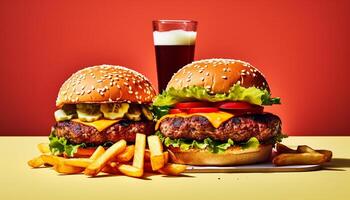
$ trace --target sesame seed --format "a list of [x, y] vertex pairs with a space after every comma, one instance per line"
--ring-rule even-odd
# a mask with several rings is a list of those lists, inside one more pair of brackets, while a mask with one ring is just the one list
[[207, 71], [206, 76], [209, 76], [209, 72], [208, 73]]
[[128, 92], [129, 94], [133, 94], [133, 91], [129, 90]]
[[235, 83], [240, 84], [240, 81], [239, 80]]
[[206, 79], [203, 77], [202, 76], [201, 81], [204, 81]]
[[227, 79], [227, 76], [222, 76], [223, 79]]

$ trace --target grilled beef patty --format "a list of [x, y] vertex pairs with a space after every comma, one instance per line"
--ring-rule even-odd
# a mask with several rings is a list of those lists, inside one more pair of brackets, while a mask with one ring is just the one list
[[138, 122], [126, 120], [122, 120], [100, 132], [96, 128], [72, 121], [57, 122], [54, 126], [56, 136], [66, 138], [70, 142], [74, 144], [78, 144], [83, 143], [94, 145], [99, 145], [103, 144], [107, 142], [116, 142], [122, 139], [126, 140], [128, 142], [135, 142], [136, 133], [142, 133], [146, 135], [151, 135], [154, 131], [154, 122], [150, 121], [138, 121]]
[[280, 133], [281, 131], [281, 121], [278, 116], [268, 113], [261, 114], [253, 114], [234, 117], [221, 124], [217, 129], [208, 121], [208, 119], [202, 116], [192, 116], [187, 118], [179, 117], [163, 119], [159, 127], [160, 130], [163, 135], [172, 139], [183, 138], [193, 140], [203, 140], [208, 137], [214, 140], [221, 141], [223, 142], [231, 139], [236, 142], [243, 142], [248, 140], [252, 137], [256, 137], [260, 141], [265, 141]]

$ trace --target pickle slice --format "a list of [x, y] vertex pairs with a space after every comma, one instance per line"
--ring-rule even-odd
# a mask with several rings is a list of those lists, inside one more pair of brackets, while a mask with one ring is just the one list
[[82, 112], [78, 110], [77, 111], [77, 112], [79, 120], [87, 122], [90, 122], [95, 121], [102, 117], [102, 115], [99, 111], [99, 113], [92, 114], [89, 114]]
[[77, 104], [77, 110], [78, 118], [82, 121], [90, 122], [95, 121], [102, 117], [102, 113], [100, 111], [100, 106], [97, 104]]
[[126, 116], [129, 120], [136, 121], [140, 121], [141, 119], [141, 110], [139, 106], [137, 105], [131, 105], [127, 113], [126, 112]]
[[103, 114], [105, 118], [110, 119], [116, 119], [123, 118], [126, 113], [127, 113], [129, 108], [129, 104], [127, 103], [123, 103], [119, 104], [115, 103], [106, 103], [101, 105], [100, 110]]
[[64, 110], [60, 109], [58, 111], [57, 109], [54, 113], [55, 119], [57, 122], [64, 121], [72, 119], [73, 115], [70, 115], [66, 114]]
[[74, 104], [65, 104], [62, 106], [62, 110], [68, 115], [75, 115], [76, 113], [76, 105]]
[[153, 115], [151, 111], [149, 110], [147, 106], [142, 106], [144, 105], [141, 106], [143, 115], [149, 120], [153, 120]]

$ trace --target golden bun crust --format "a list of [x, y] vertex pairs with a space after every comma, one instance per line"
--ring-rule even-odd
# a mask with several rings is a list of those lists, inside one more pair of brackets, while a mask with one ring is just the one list
[[99, 65], [97, 66], [88, 67], [78, 71], [68, 78], [60, 88], [56, 102], [56, 106], [60, 107], [65, 104], [90, 103], [124, 102], [133, 103], [151, 103], [156, 93], [148, 79], [141, 74], [133, 70], [121, 66], [109, 65]]
[[212, 153], [208, 151], [204, 150], [191, 149], [187, 151], [183, 151], [178, 148], [168, 148], [169, 154], [171, 158], [174, 163], [194, 165], [213, 165], [217, 166], [234, 165], [240, 165], [257, 163], [266, 161], [270, 158], [272, 151], [272, 145], [261, 145], [256, 149], [249, 149], [243, 150], [239, 147], [234, 147], [229, 149], [222, 153]]
[[228, 91], [233, 85], [237, 83], [246, 88], [255, 86], [257, 88], [270, 91], [268, 84], [263, 74], [259, 70], [248, 63], [243, 61], [230, 59], [207, 59], [203, 60], [195, 61], [185, 66], [175, 73], [167, 85], [167, 89], [172, 87], [176, 89], [180, 89], [184, 87], [191, 86], [200, 86], [206, 88], [211, 94], [224, 93]]

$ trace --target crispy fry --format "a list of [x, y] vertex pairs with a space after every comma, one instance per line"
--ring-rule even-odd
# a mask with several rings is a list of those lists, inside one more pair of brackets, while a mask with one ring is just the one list
[[163, 147], [161, 142], [158, 136], [154, 135], [147, 137], [148, 141], [148, 145], [150, 150], [150, 155], [151, 155], [150, 159], [152, 167], [152, 168], [154, 171], [159, 169], [163, 167], [164, 166], [164, 162]]
[[102, 155], [105, 151], [105, 149], [101, 146], [99, 146], [90, 157], [89, 159], [91, 160], [95, 160]]
[[280, 154], [273, 158], [273, 164], [278, 166], [285, 165], [291, 165], [318, 164], [325, 162], [326, 158], [327, 157], [322, 154], [318, 153], [287, 153], [283, 154]]
[[169, 159], [169, 154], [166, 150], [166, 152], [163, 152], [164, 160], [164, 165], [168, 163]]
[[42, 160], [41, 156], [38, 157], [36, 157], [32, 159], [27, 162], [30, 167], [36, 168], [40, 167], [46, 163]]
[[134, 145], [130, 145], [126, 147], [125, 151], [117, 155], [116, 160], [119, 162], [126, 162], [130, 161], [133, 158], [135, 147]]
[[169, 163], [167, 164], [162, 168], [157, 171], [161, 173], [163, 174], [176, 176], [177, 175], [178, 175], [186, 170], [187, 166], [186, 165], [178, 164]]
[[40, 156], [41, 158], [44, 162], [46, 164], [53, 166], [61, 162], [62, 162], [62, 161], [64, 158], [52, 155], [42, 155]]
[[120, 140], [107, 149], [102, 155], [95, 160], [85, 169], [84, 174], [92, 176], [96, 176], [108, 162], [109, 161], [114, 157], [125, 150], [126, 146], [126, 141], [124, 140]]
[[146, 136], [143, 134], [136, 133], [135, 145], [134, 154], [133, 162], [132, 166], [137, 167], [135, 168], [143, 169], [144, 161], [144, 157], [146, 142]]
[[128, 165], [123, 164], [118, 166], [118, 170], [122, 173], [128, 176], [135, 177], [142, 177], [143, 173], [143, 168], [139, 168], [129, 165]]
[[60, 163], [54, 165], [54, 167], [53, 167], [56, 172], [66, 174], [76, 174], [80, 173], [85, 169], [82, 167], [78, 167], [67, 165], [63, 164], [65, 163], [60, 162]]
[[297, 153], [297, 151], [290, 148], [280, 143], [277, 143], [276, 146], [276, 150], [278, 154], [285, 153]]
[[78, 167], [82, 167], [85, 168], [91, 164], [94, 161], [88, 158], [71, 158], [69, 159], [64, 159], [63, 162], [66, 166], [67, 165]]
[[49, 144], [47, 143], [39, 143], [37, 146], [40, 152], [44, 154], [49, 153], [50, 153], [50, 151]]
[[310, 147], [306, 145], [299, 145], [297, 149], [297, 152], [300, 153], [319, 153], [317, 152], [313, 149]]
[[117, 169], [108, 165], [106, 165], [106, 167], [105, 165], [101, 171], [105, 173], [112, 174], [118, 174], [119, 172]]
[[323, 154], [326, 158], [326, 162], [330, 162], [332, 158], [332, 151], [326, 150], [316, 150], [317, 152]]

